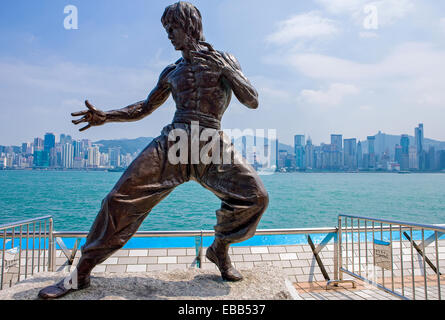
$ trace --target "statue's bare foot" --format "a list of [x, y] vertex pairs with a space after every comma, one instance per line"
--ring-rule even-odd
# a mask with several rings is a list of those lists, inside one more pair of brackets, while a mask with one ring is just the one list
[[229, 257], [226, 250], [221, 250], [215, 249], [213, 244], [206, 250], [206, 257], [217, 266], [221, 273], [223, 280], [228, 281], [234, 282], [239, 281], [243, 279], [243, 277], [240, 272], [235, 269], [232, 265]]
[[87, 278], [87, 279], [78, 284], [77, 289], [69, 288], [65, 285], [65, 281], [64, 279], [57, 283], [53, 285], [43, 288], [38, 294], [39, 298], [47, 300], [56, 299], [66, 295], [67, 294], [76, 291], [88, 288], [90, 285], [90, 278]]

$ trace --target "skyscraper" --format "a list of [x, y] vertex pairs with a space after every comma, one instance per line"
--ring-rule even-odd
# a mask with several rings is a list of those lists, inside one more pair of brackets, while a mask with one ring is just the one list
[[331, 134], [331, 146], [330, 150], [331, 154], [330, 155], [331, 168], [335, 170], [341, 169], [343, 166], [343, 140], [342, 135], [336, 134]]
[[436, 151], [434, 147], [435, 146], [430, 146], [429, 149], [427, 156], [427, 161], [425, 167], [425, 169], [431, 170], [435, 170], [436, 168]]
[[74, 154], [74, 148], [72, 144], [68, 143], [67, 143], [63, 145], [62, 150], [62, 164], [63, 168], [73, 168]]
[[402, 146], [398, 144], [395, 147], [395, 155], [394, 159], [396, 163], [397, 162], [400, 166], [401, 165], [402, 159]]
[[417, 154], [417, 147], [415, 146], [410, 146], [409, 149], [409, 169], [416, 170], [420, 169], [419, 168], [419, 166]]
[[44, 142], [43, 139], [37, 137], [37, 138], [34, 139], [34, 144], [33, 142], [34, 150], [35, 151], [39, 151], [43, 150], [44, 146]]
[[88, 148], [88, 167], [95, 168], [99, 167], [100, 165], [100, 155], [99, 146], [95, 145], [93, 146]]
[[410, 146], [409, 138], [407, 134], [403, 134], [401, 137], [400, 143], [401, 147], [401, 156], [400, 169], [405, 171], [409, 169], [409, 144]]
[[424, 130], [423, 125], [421, 122], [418, 127], [415, 128], [415, 145], [416, 149], [417, 165], [417, 169], [424, 170], [425, 168], [425, 158], [426, 158], [424, 150]]
[[367, 137], [368, 147], [368, 158], [369, 156], [368, 167], [370, 168], [374, 168], [376, 167], [375, 148], [375, 136], [369, 136]]
[[120, 148], [109, 148], [109, 152], [108, 156], [109, 164], [111, 167], [120, 167]]
[[342, 139], [342, 135], [336, 134], [331, 134], [331, 145], [333, 145], [336, 150], [341, 151], [342, 151], [342, 144], [343, 140]]
[[55, 135], [52, 133], [46, 133], [44, 137], [44, 151], [48, 153], [49, 155], [50, 150], [55, 147]]
[[361, 141], [359, 141], [357, 145], [357, 167], [360, 168], [358, 169], [363, 168], [363, 153]]
[[357, 140], [354, 138], [350, 139], [345, 139], [344, 142], [344, 167], [348, 169], [356, 169], [357, 167]]
[[415, 128], [415, 140], [416, 150], [417, 154], [420, 154], [424, 149], [424, 130], [423, 125], [421, 122], [418, 127]]
[[310, 168], [311, 169], [315, 168], [314, 155], [314, 147], [312, 143], [312, 141], [310, 137], [308, 137], [305, 149], [306, 168]]
[[294, 138], [294, 146], [295, 160], [297, 169], [305, 169], [306, 165], [305, 164], [305, 150], [304, 146], [305, 140], [305, 136], [303, 135], [295, 135]]

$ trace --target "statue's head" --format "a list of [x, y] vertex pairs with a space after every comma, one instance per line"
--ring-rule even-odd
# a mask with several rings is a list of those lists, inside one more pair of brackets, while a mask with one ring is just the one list
[[190, 3], [181, 1], [167, 7], [164, 12], [161, 21], [168, 34], [169, 38], [176, 50], [194, 49], [194, 43], [205, 40], [202, 28], [202, 18], [198, 9]]

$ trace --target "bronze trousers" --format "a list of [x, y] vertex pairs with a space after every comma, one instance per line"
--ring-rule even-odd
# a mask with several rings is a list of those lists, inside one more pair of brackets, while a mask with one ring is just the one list
[[[229, 244], [243, 241], [253, 236], [260, 219], [268, 204], [268, 195], [261, 180], [255, 170], [245, 162], [241, 163], [219, 164], [215, 163], [205, 164], [201, 163], [197, 164], [184, 163], [172, 164], [168, 161], [168, 150], [175, 142], [168, 139], [169, 132], [173, 129], [185, 129], [190, 138], [190, 124], [173, 123], [164, 128], [161, 135], [153, 140], [139, 155], [127, 169], [109, 194], [104, 199], [100, 210], [92, 226], [87, 238], [86, 243], [82, 248], [82, 256], [78, 265], [78, 273], [88, 274], [98, 264], [104, 261], [117, 250], [123, 247], [128, 240], [133, 236], [154, 206], [169, 195], [175, 187], [192, 179], [214, 193], [222, 202], [221, 206], [216, 212], [215, 237]], [[226, 139], [222, 139], [221, 147], [239, 157], [232, 144]], [[220, 130], [218, 134], [223, 135]]]

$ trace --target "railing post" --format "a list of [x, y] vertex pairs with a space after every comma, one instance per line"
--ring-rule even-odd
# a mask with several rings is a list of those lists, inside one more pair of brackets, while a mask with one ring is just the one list
[[54, 272], [55, 251], [54, 239], [53, 234], [53, 220], [51, 217], [49, 220], [49, 235], [48, 254], [48, 258], [49, 270], [50, 272]]
[[337, 244], [338, 257], [337, 266], [335, 269], [337, 270], [338, 274], [338, 278], [339, 280], [343, 280], [343, 274], [341, 270], [342, 268], [342, 262], [343, 258], [342, 253], [342, 220], [340, 215], [338, 218], [337, 243], [338, 245]]
[[337, 230], [334, 236], [334, 279], [339, 279], [338, 276], [339, 272], [338, 271], [338, 265], [339, 267], [338, 260], [338, 256], [339, 252], [338, 247], [338, 227]]

